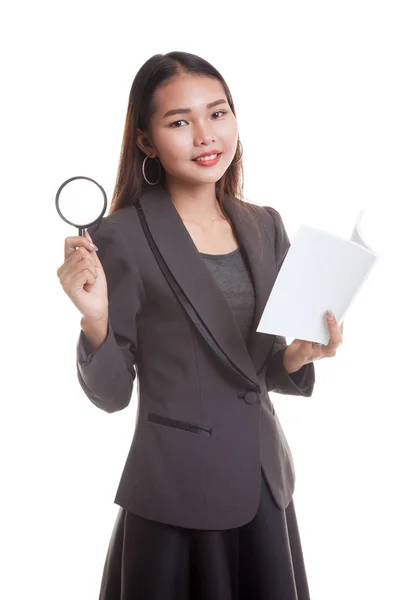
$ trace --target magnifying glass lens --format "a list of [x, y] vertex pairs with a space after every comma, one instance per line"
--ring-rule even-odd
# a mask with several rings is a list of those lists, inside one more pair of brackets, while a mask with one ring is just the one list
[[104, 197], [101, 189], [91, 181], [84, 179], [76, 179], [68, 183], [61, 191], [59, 195], [59, 208], [64, 217], [69, 221], [76, 224], [85, 224], [90, 223], [96, 220], [102, 211], [104, 204]]

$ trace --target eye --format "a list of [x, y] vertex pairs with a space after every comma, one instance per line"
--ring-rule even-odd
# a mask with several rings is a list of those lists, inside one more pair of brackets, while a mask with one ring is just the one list
[[226, 114], [226, 111], [217, 111], [212, 114], [218, 114], [218, 113], [222, 114]]
[[[176, 121], [170, 125], [170, 127], [175, 128], [174, 126], [177, 122], [178, 123], [183, 122], [183, 120], [180, 120]], [[176, 128], [180, 128], [178, 127], [177, 127]]]
[[[179, 120], [177, 121], [176, 121], [169, 126], [172, 128], [181, 128], [179, 127], [173, 127], [178, 123], [184, 122], [184, 120]], [[213, 115], [218, 114], [220, 113], [221, 115], [226, 114], [226, 111], [217, 111], [213, 113]]]

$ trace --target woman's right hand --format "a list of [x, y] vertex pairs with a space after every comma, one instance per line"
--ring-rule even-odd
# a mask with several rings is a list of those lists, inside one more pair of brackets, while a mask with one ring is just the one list
[[90, 245], [91, 239], [87, 231], [84, 236], [73, 236], [65, 238], [64, 254], [65, 258], [64, 262], [57, 271], [60, 282], [65, 292], [84, 317], [96, 319], [108, 319], [108, 305], [107, 282], [103, 268], [94, 248]]

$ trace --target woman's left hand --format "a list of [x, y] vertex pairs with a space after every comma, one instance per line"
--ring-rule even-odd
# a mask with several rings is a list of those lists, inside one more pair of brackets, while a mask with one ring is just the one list
[[335, 357], [337, 348], [343, 343], [343, 323], [339, 326], [334, 315], [329, 319], [329, 310], [325, 314], [327, 321], [330, 334], [330, 340], [328, 345], [319, 345], [315, 343], [299, 339], [295, 339], [286, 349], [283, 356], [284, 367], [288, 373], [293, 373], [299, 370], [304, 365], [316, 360], [327, 357]]

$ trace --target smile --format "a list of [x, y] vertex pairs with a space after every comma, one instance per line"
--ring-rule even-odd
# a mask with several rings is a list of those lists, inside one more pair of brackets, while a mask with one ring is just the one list
[[211, 166], [217, 163], [219, 160], [221, 153], [219, 154], [214, 154], [196, 159], [193, 161], [202, 166]]

